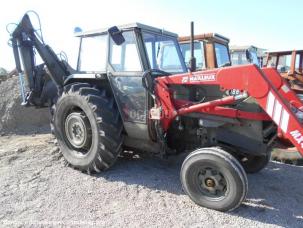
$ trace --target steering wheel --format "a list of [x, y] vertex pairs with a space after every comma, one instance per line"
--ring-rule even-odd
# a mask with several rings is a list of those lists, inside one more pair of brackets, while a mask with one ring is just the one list
[[142, 76], [142, 86], [152, 95], [154, 95], [154, 79], [160, 76], [166, 76], [171, 75], [170, 73], [157, 69], [150, 69], [145, 71]]

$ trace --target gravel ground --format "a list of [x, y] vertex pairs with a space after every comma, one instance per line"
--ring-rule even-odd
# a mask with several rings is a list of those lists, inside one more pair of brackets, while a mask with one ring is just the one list
[[176, 157], [166, 161], [146, 157], [129, 159], [125, 158], [120, 158], [112, 169], [101, 174], [90, 176], [66, 166], [61, 156], [54, 148], [51, 135], [47, 134], [38, 134], [34, 135], [13, 135], [0, 137], [0, 227], [66, 227], [84, 227], [97, 225], [107, 227], [204, 227], [303, 227], [303, 179], [302, 175], [303, 167], [299, 167], [273, 162], [265, 169], [257, 174], [248, 176], [249, 182], [249, 190], [247, 199], [238, 210], [230, 213], [223, 213], [203, 208], [196, 205], [182, 192], [179, 177], [179, 172], [183, 157]]

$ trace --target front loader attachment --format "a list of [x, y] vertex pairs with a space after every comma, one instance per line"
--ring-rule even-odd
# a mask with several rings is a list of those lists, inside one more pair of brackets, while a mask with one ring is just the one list
[[[168, 129], [170, 124], [174, 118], [185, 113], [196, 112], [232, 118], [263, 120], [271, 120], [278, 126], [278, 135], [287, 139], [297, 148], [301, 155], [303, 155], [303, 126], [300, 117], [303, 111], [303, 104], [294, 92], [290, 88], [287, 82], [281, 78], [278, 72], [274, 69], [267, 68], [262, 70], [254, 65], [244, 65], [246, 66], [228, 67], [207, 71], [203, 71], [165, 77], [156, 78], [156, 86], [155, 91], [157, 99], [158, 105], [161, 104], [163, 115], [161, 115], [161, 119], [164, 130]], [[219, 85], [222, 91], [237, 90], [242, 94], [235, 96], [231, 96], [205, 103], [192, 104], [192, 103], [181, 102], [173, 99], [169, 89], [169, 85]], [[245, 98], [246, 96], [250, 96], [254, 98], [259, 105], [266, 113], [250, 113], [226, 107], [226, 105], [233, 104], [236, 100]]]

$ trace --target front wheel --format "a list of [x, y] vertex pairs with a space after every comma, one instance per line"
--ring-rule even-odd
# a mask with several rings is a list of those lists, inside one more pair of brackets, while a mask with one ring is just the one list
[[194, 202], [201, 206], [221, 211], [230, 211], [238, 207], [244, 199], [247, 193], [248, 183], [246, 174], [240, 163], [230, 154], [218, 148], [205, 148], [196, 150], [187, 156], [182, 165], [181, 172], [181, 181], [184, 190]]

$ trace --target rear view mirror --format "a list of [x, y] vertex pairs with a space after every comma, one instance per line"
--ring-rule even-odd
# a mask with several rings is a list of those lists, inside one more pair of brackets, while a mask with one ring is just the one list
[[251, 63], [253, 59], [252, 58], [250, 51], [247, 49], [246, 49], [245, 53], [246, 55], [246, 59], [249, 60], [247, 61]]
[[125, 40], [124, 36], [123, 36], [121, 31], [115, 26], [114, 26], [110, 28], [109, 27], [108, 32], [109, 34], [115, 43], [116, 45], [120, 45], [125, 42]]

